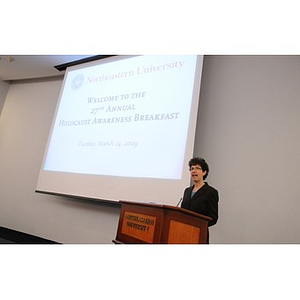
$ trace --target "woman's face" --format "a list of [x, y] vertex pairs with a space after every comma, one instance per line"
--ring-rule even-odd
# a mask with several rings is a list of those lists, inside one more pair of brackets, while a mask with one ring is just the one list
[[203, 177], [206, 173], [206, 171], [203, 171], [200, 165], [194, 165], [190, 167], [191, 177], [194, 182], [199, 182], [203, 180]]

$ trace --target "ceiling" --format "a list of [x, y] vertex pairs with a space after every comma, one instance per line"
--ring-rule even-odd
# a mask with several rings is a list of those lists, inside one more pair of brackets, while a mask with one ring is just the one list
[[53, 66], [55, 66], [83, 59], [92, 56], [90, 55], [0, 55], [0, 80], [4, 81], [8, 81], [28, 79], [47, 77], [52, 76], [56, 76], [64, 74], [64, 71], [59, 71]]

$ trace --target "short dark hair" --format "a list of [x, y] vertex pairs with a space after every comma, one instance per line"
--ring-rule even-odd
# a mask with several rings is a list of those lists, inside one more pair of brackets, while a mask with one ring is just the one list
[[204, 158], [196, 157], [192, 158], [189, 162], [189, 168], [191, 168], [193, 166], [197, 165], [201, 166], [202, 170], [202, 171], [206, 171], [206, 173], [203, 177], [203, 179], [206, 179], [208, 175], [209, 171], [209, 167]]

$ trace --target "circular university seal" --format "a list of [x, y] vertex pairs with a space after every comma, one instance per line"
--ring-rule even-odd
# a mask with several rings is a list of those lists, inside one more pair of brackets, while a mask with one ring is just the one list
[[73, 78], [73, 79], [71, 83], [71, 87], [73, 90], [77, 90], [81, 87], [84, 82], [84, 76], [83, 74], [79, 74], [77, 75]]

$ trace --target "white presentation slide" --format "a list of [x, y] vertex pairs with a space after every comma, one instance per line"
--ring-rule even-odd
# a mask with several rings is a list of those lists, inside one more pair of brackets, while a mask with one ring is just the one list
[[60, 94], [37, 185], [37, 191], [58, 194], [117, 201], [121, 199], [139, 201], [151, 201], [173, 204], [180, 199], [183, 190], [189, 183], [188, 160], [192, 157], [198, 106], [203, 56], [191, 55], [144, 55], [142, 56], [116, 56], [71, 67], [67, 69]]
[[69, 71], [66, 78], [44, 168], [50, 171], [103, 175], [179, 179], [181, 178], [194, 84], [194, 80], [197, 56], [138, 56], [102, 65], [88, 67], [82, 70]]

